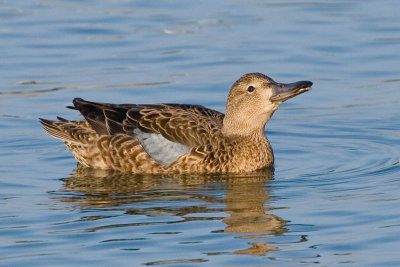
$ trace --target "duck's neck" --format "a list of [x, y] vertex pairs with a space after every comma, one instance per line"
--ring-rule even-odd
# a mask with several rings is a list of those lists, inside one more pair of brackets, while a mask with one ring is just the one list
[[237, 113], [233, 107], [227, 104], [226, 114], [224, 118], [223, 123], [222, 131], [225, 136], [264, 136], [264, 129], [266, 124], [269, 120], [278, 107], [280, 105], [275, 105], [271, 106], [263, 111], [259, 112], [245, 112]]
[[264, 136], [264, 130], [266, 122], [266, 120], [264, 121], [259, 121], [249, 120], [238, 120], [238, 119], [227, 116], [225, 116], [223, 123], [222, 131], [223, 135], [227, 137], [234, 136], [248, 137], [251, 138]]

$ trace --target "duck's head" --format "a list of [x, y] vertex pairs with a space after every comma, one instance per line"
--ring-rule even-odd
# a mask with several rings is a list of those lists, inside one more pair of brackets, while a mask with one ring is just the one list
[[302, 81], [286, 84], [276, 82], [264, 74], [258, 73], [250, 73], [244, 75], [234, 83], [228, 95], [226, 107], [226, 114], [224, 121], [223, 132], [227, 135], [246, 135], [258, 132], [263, 131], [266, 123], [281, 103], [293, 97], [311, 89], [312, 82], [308, 81]]

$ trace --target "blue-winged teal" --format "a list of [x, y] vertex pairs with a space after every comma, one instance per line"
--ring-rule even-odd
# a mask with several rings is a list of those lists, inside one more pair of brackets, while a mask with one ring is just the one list
[[234, 83], [228, 95], [225, 114], [197, 105], [173, 104], [111, 104], [91, 102], [78, 98], [73, 100], [74, 108], [83, 115], [84, 120], [71, 121], [61, 118], [57, 121], [40, 119], [47, 133], [55, 138], [62, 140], [75, 157], [81, 164], [95, 168], [119, 170], [123, 172], [142, 173], [194, 173], [249, 172], [273, 165], [274, 159], [272, 148], [264, 133], [265, 124], [282, 102], [311, 89], [312, 82], [304, 81], [288, 84], [281, 84], [260, 73], [252, 73], [244, 75]]

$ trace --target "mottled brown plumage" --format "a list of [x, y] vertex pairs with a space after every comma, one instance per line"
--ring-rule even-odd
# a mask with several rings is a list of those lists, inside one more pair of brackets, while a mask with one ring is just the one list
[[261, 73], [250, 73], [243, 76], [235, 82], [228, 96], [226, 114], [197, 105], [163, 104], [142, 105], [134, 104], [122, 104], [118, 105], [92, 102], [77, 98], [73, 101], [74, 106], [69, 108], [78, 110], [85, 118], [80, 121], [71, 121], [61, 118], [57, 121], [40, 119], [47, 133], [56, 138], [62, 140], [80, 163], [86, 166], [104, 169], [112, 169], [124, 172], [143, 173], [195, 173], [248, 172], [273, 165], [274, 159], [272, 149], [264, 133], [265, 124], [283, 101], [310, 89], [312, 82], [305, 81], [289, 84], [279, 84]]

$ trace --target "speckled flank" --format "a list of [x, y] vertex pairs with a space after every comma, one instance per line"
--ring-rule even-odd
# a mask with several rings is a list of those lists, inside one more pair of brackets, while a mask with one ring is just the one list
[[[57, 121], [40, 119], [47, 133], [55, 138], [62, 140], [78, 161], [83, 165], [103, 169], [114, 169], [122, 172], [143, 173], [195, 173], [248, 172], [273, 165], [274, 161], [273, 151], [264, 133], [264, 126], [273, 113], [284, 100], [310, 89], [312, 82], [298, 82], [285, 92], [285, 99], [280, 101], [274, 89], [282, 86], [263, 74], [253, 73], [244, 75], [233, 85], [228, 97], [226, 115], [219, 112], [196, 105], [162, 104], [147, 105], [127, 104], [118, 105], [90, 102], [78, 98], [73, 100], [74, 106], [69, 108], [79, 110], [85, 119], [81, 121], [71, 121], [61, 118]], [[166, 147], [170, 153], [168, 163], [159, 157], [165, 154]], [[278, 100], [271, 101], [273, 97]]]

